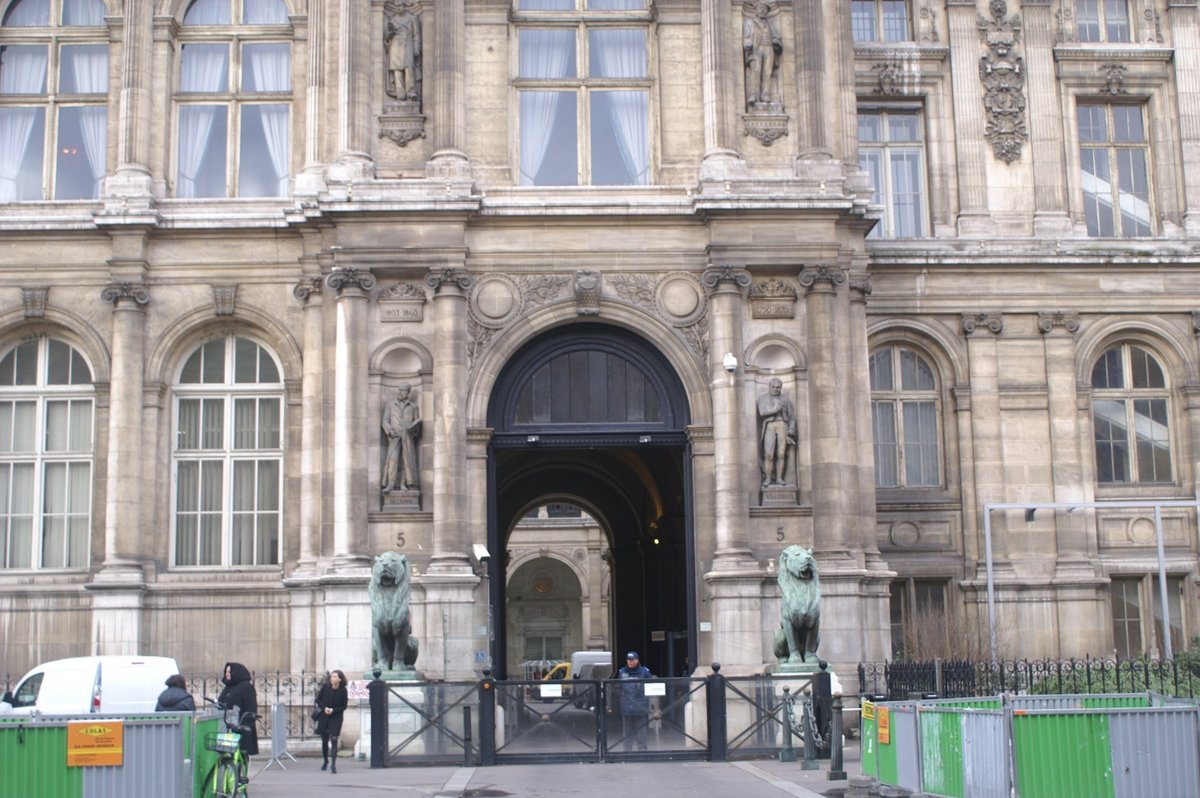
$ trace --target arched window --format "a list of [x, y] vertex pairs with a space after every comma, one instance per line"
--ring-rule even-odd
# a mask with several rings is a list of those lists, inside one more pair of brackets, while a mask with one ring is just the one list
[[1129, 343], [1111, 347], [1093, 365], [1091, 384], [1093, 389], [1093, 420], [1098, 483], [1102, 484], [1163, 483], [1173, 480], [1169, 415], [1169, 388], [1164, 370], [1154, 355], [1141, 346]]
[[181, 46], [175, 99], [178, 109], [176, 139], [175, 196], [183, 198], [244, 197], [280, 197], [288, 195], [288, 179], [291, 171], [290, 114], [292, 102], [291, 32], [286, 8], [281, 0], [194, 0], [185, 13], [179, 36]]
[[876, 478], [876, 487], [933, 487], [941, 484], [938, 412], [939, 400], [934, 372], [927, 360], [913, 349], [899, 346], [885, 346], [874, 351], [870, 358], [870, 373]]
[[280, 559], [283, 386], [277, 361], [264, 347], [246, 338], [229, 335], [203, 343], [186, 358], [175, 387], [174, 484], [174, 566], [276, 565]]
[[106, 170], [109, 72], [108, 32], [104, 20], [107, 10], [102, 0], [14, 0], [0, 22], [0, 202], [96, 199]]
[[0, 356], [0, 566], [7, 568], [86, 568], [88, 564], [92, 477], [94, 394], [91, 370], [81, 354], [66, 342], [44, 336], [21, 342]]

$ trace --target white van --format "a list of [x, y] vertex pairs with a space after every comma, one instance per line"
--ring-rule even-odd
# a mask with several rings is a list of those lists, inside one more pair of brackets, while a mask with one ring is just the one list
[[25, 714], [136, 714], [153, 712], [168, 677], [180, 671], [174, 658], [106, 655], [70, 658], [43, 663], [26, 674], [11, 693], [6, 693], [0, 703], [0, 713]]
[[576, 651], [571, 654], [569, 661], [560, 663], [553, 668], [543, 677], [543, 681], [559, 681], [573, 679], [607, 679], [612, 677], [612, 651]]

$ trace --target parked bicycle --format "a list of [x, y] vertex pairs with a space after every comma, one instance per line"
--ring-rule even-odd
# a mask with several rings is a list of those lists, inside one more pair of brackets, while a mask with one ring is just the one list
[[248, 798], [248, 760], [241, 748], [241, 737], [250, 731], [258, 716], [252, 712], [239, 713], [239, 707], [226, 708], [217, 706], [224, 711], [223, 721], [226, 731], [206, 733], [204, 742], [208, 750], [218, 753], [219, 757], [206, 781], [205, 795], [214, 798]]

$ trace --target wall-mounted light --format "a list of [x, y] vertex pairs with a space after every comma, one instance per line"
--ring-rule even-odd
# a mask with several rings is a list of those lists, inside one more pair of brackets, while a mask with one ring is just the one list
[[648, 435], [643, 435], [639, 437], [639, 443], [643, 444], [652, 443], [652, 437]]
[[528, 435], [526, 441], [527, 443], [534, 444], [540, 442], [540, 437], [537, 435]]

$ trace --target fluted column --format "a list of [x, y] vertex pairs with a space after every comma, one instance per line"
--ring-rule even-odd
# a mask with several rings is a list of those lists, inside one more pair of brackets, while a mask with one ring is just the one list
[[323, 131], [321, 106], [325, 57], [325, 16], [327, 9], [324, 0], [309, 0], [308, 9], [306, 46], [307, 50], [304, 127], [304, 170], [295, 177], [295, 194], [318, 194], [325, 188], [321, 148]]
[[[1064, 136], [1058, 82], [1053, 80], [1032, 80], [1027, 84], [1032, 156], [1035, 174], [1059, 175], [1064, 173]], [[1025, 53], [1028, 75], [1055, 75], [1053, 52], [1056, 25], [1053, 20], [1049, 0], [1023, 0], [1021, 10], [1025, 20]], [[1066, 189], [1067, 182], [1062, 180], [1035, 180], [1033, 188], [1034, 200], [1034, 233], [1038, 236], [1071, 234], [1072, 226], [1067, 212]]]
[[1177, 0], [1168, 4], [1167, 15], [1172, 33], [1173, 57], [1178, 103], [1177, 117], [1179, 121], [1183, 162], [1180, 173], [1183, 177], [1185, 202], [1184, 223], [1187, 234], [1192, 237], [1200, 237], [1200, 11], [1196, 0]]
[[334, 423], [334, 570], [354, 570], [368, 565], [370, 561], [366, 553], [367, 468], [364, 453], [368, 451], [367, 430], [375, 428], [367, 420], [367, 317], [371, 290], [376, 286], [375, 277], [367, 270], [335, 267], [325, 280], [325, 286], [336, 294], [336, 313]]
[[960, 235], [989, 235], [993, 229], [987, 205], [987, 165], [991, 155], [984, 133], [983, 89], [979, 76], [979, 60], [982, 54], [979, 38], [976, 0], [948, 0], [947, 5], [954, 111], [959, 193], [959, 208], [958, 231]]
[[[709, 373], [713, 410], [714, 468], [714, 494], [716, 557], [715, 569], [720, 569], [726, 560], [737, 562], [748, 560], [751, 554], [746, 540], [747, 497], [742, 478], [747, 466], [747, 447], [742, 431], [743, 394], [741, 360], [743, 354], [742, 333], [742, 307], [752, 278], [746, 270], [729, 266], [706, 269], [701, 281], [709, 292]], [[739, 362], [733, 371], [727, 370], [723, 362], [727, 354], [732, 354]]]
[[735, 125], [736, 95], [730, 84], [731, 76], [742, 74], [741, 60], [734, 57], [731, 35], [730, 3], [719, 0], [701, 0], [702, 70], [702, 86], [705, 145], [705, 160], [738, 159]]
[[150, 68], [153, 54], [153, 6], [150, 0], [126, 0], [124, 5], [122, 54], [117, 127], [117, 162], [114, 174], [105, 184], [105, 193], [123, 195], [150, 194], [150, 116], [152, 112], [151, 82], [154, 71]]
[[303, 281], [295, 287], [293, 293], [304, 305], [304, 346], [301, 411], [302, 415], [300, 482], [300, 546], [298, 571], [314, 571], [319, 553], [321, 517], [321, 475], [323, 444], [323, 342], [323, 304], [322, 295], [323, 279], [318, 275]]
[[467, 293], [473, 282], [472, 276], [464, 270], [451, 268], [435, 268], [426, 276], [425, 283], [434, 293], [433, 305], [437, 329], [433, 383], [434, 443], [433, 466], [433, 552], [430, 573], [471, 571], [467, 550], [470, 543], [464, 508], [468, 506], [467, 464], [467, 432], [465, 422], [465, 404], [468, 375], [468, 332]]
[[369, 92], [370, 82], [371, 49], [366, 43], [369, 38], [366, 34], [371, 5], [357, 0], [339, 0], [338, 94], [336, 104], [338, 111], [338, 163], [329, 170], [333, 178], [345, 180], [371, 177], [373, 172], [368, 137], [370, 102]]
[[467, 157], [464, 151], [465, 135], [465, 19], [464, 0], [440, 0], [435, 5], [436, 51], [432, 53], [433, 67], [431, 78], [434, 100], [432, 113], [434, 144], [433, 161], [465, 162]]
[[832, 115], [825, 105], [828, 58], [825, 49], [826, 26], [824, 19], [823, 0], [796, 0], [794, 7], [794, 52], [796, 64], [796, 110], [801, 156], [828, 155], [830, 148], [825, 126]]

